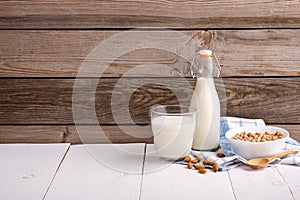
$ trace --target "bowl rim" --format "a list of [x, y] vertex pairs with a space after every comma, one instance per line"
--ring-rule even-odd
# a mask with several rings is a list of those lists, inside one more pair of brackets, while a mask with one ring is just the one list
[[[285, 141], [290, 136], [289, 132], [285, 129], [280, 127], [272, 126], [244, 126], [242, 127], [238, 127], [230, 129], [227, 132], [226, 130], [225, 136], [229, 141], [238, 142], [246, 144], [267, 144], [281, 141]], [[283, 138], [269, 141], [261, 142], [250, 142], [239, 140], [235, 140], [231, 138], [233, 135], [229, 137], [230, 136], [227, 136], [236, 130], [245, 129], [255, 129], [258, 128], [272, 128], [279, 129], [284, 135], [284, 137]], [[237, 134], [238, 132], [234, 133]], [[248, 132], [246, 130], [244, 131]], [[251, 132], [250, 130], [249, 132]]]

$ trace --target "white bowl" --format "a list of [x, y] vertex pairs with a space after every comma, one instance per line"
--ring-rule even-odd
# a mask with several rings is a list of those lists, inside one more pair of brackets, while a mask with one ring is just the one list
[[[226, 132], [225, 136], [229, 141], [232, 147], [233, 152], [246, 159], [250, 159], [254, 158], [271, 156], [273, 155], [281, 152], [283, 147], [286, 140], [289, 136], [289, 132], [286, 130], [278, 127], [268, 126], [258, 126], [256, 127], [242, 127], [231, 129]], [[261, 142], [248, 142], [239, 140], [235, 140], [231, 138], [238, 133], [244, 132], [248, 133], [254, 133], [259, 132], [263, 134], [266, 131], [273, 134], [277, 131], [279, 131], [283, 133], [283, 138], [271, 141]]]

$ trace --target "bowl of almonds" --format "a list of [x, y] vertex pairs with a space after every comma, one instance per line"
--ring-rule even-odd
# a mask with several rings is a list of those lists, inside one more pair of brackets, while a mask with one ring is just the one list
[[274, 155], [281, 152], [286, 140], [289, 136], [289, 132], [283, 128], [271, 126], [259, 126], [255, 127], [242, 127], [231, 129], [226, 132], [225, 136], [229, 141], [231, 145], [233, 152], [244, 158], [248, 160], [249, 159], [261, 157], [266, 157]]

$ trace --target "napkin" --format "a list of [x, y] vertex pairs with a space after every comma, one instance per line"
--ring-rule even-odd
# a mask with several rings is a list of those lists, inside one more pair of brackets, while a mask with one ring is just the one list
[[[216, 162], [219, 166], [219, 171], [226, 171], [239, 166], [246, 162], [244, 159], [232, 152], [230, 143], [225, 136], [225, 133], [230, 129], [238, 127], [249, 126], [265, 126], [265, 122], [261, 119], [251, 119], [232, 117], [221, 117], [220, 122], [220, 148], [217, 152], [221, 151], [221, 152], [225, 153], [226, 157], [220, 158], [216, 156], [216, 152], [200, 151], [192, 151], [190, 155], [192, 158], [198, 156], [203, 159], [210, 161]], [[281, 163], [282, 164], [287, 164], [300, 166], [300, 153], [296, 154], [289, 155], [281, 159], [276, 159], [275, 164]], [[300, 143], [295, 140], [291, 138], [288, 138], [283, 149], [284, 150], [300, 150]], [[177, 164], [186, 164], [185, 162], [181, 161]], [[269, 165], [272, 166], [272, 164]]]

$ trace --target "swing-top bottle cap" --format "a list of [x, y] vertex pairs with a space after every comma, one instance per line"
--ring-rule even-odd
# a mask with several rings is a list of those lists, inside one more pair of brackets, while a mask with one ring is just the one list
[[201, 50], [200, 49], [199, 54], [201, 58], [205, 58], [212, 57], [212, 51], [210, 50]]

